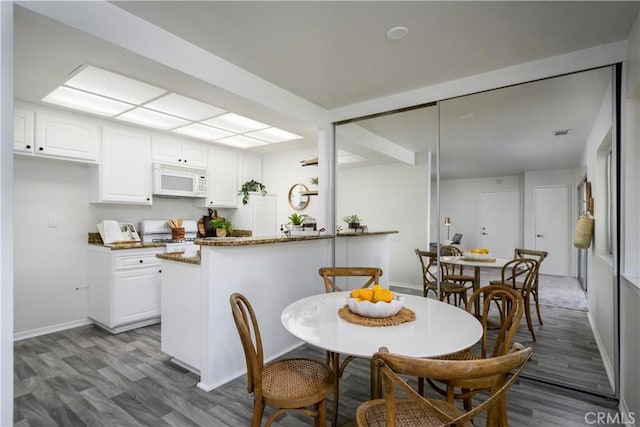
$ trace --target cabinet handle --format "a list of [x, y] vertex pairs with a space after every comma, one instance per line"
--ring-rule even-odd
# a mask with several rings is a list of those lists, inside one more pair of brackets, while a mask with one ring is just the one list
[[150, 201], [150, 198], [148, 197], [145, 199], [148, 201]]
[[187, 160], [185, 158], [184, 162], [187, 163]]
[[143, 263], [143, 260], [139, 260], [139, 263]]
[[182, 159], [178, 159], [179, 162], [182, 162]]
[[31, 149], [31, 146], [30, 145], [26, 145], [26, 149]]
[[39, 147], [39, 150], [42, 151], [43, 151], [43, 147]]
[[163, 273], [162, 272], [161, 268], [160, 270], [158, 270], [159, 273]]

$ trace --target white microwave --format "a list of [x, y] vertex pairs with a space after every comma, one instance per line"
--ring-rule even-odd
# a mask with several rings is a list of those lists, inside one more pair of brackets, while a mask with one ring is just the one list
[[203, 198], [207, 196], [208, 175], [206, 170], [159, 163], [153, 163], [153, 194], [158, 196]]

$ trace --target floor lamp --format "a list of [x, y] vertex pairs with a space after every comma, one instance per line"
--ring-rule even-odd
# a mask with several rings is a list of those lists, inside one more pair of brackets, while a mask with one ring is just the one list
[[447, 228], [447, 240], [450, 240], [450, 231], [451, 221], [450, 217], [445, 217], [444, 224]]

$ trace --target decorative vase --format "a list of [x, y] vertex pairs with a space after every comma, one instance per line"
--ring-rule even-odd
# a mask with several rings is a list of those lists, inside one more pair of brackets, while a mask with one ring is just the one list
[[352, 229], [356, 229], [359, 228], [360, 224], [359, 222], [353, 222], [348, 224], [348, 228]]
[[216, 231], [216, 236], [219, 237], [225, 237], [227, 236], [227, 232], [226, 229], [221, 228], [217, 228]]

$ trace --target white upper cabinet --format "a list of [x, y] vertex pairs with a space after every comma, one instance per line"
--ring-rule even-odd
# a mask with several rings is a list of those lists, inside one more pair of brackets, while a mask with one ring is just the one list
[[238, 170], [239, 156], [236, 151], [222, 149], [215, 147], [209, 147], [209, 165], [208, 196], [204, 199], [197, 199], [194, 204], [200, 207], [226, 207], [233, 208], [237, 207], [238, 196], [237, 195], [239, 189], [238, 180], [239, 175]]
[[152, 139], [152, 161], [159, 162], [204, 169], [208, 167], [207, 145], [203, 143], [192, 142], [168, 135], [154, 133]]
[[35, 144], [34, 135], [34, 118], [35, 114], [31, 111], [20, 108], [15, 108], [13, 111], [13, 151], [20, 153], [33, 153], [33, 149]]
[[93, 176], [91, 201], [101, 203], [126, 203], [151, 205], [152, 199], [151, 133], [117, 126], [104, 126], [102, 134], [101, 155], [101, 162]]
[[251, 180], [262, 182], [262, 156], [247, 153], [243, 153], [240, 157], [240, 178], [239, 182], [240, 186], [244, 183]]
[[99, 130], [98, 122], [75, 115], [68, 114], [61, 112], [53, 112], [37, 111], [35, 119], [35, 154], [94, 163], [97, 161]]

